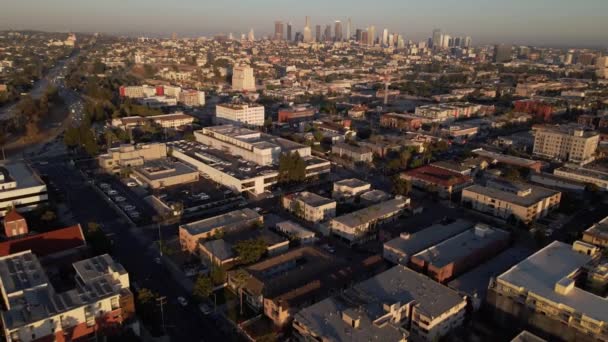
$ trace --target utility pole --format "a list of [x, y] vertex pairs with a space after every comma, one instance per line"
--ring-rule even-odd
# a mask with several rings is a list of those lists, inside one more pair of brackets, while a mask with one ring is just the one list
[[166, 332], [165, 326], [164, 311], [164, 304], [166, 304], [166, 296], [162, 296], [155, 299], [159, 302], [161, 313], [161, 319], [162, 329], [165, 334]]
[[163, 256], [162, 245], [162, 237], [161, 232], [160, 223], [157, 223], [159, 239], [159, 253], [161, 258]]

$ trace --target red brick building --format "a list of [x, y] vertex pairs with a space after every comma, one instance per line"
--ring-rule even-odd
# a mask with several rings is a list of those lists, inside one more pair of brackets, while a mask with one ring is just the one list
[[393, 128], [406, 131], [415, 131], [419, 129], [422, 125], [422, 120], [421, 118], [406, 114], [392, 113], [388, 113], [382, 115], [380, 119], [380, 126], [388, 128]]
[[14, 209], [7, 213], [4, 219], [4, 229], [6, 237], [11, 238], [16, 236], [25, 235], [29, 232], [27, 223], [24, 217], [20, 215], [17, 211]]

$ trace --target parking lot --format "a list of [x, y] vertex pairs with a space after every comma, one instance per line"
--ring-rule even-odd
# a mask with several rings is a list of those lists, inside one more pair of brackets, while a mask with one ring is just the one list
[[152, 220], [156, 214], [155, 210], [143, 200], [143, 195], [146, 193], [144, 189], [138, 188], [138, 185], [131, 180], [124, 181], [108, 175], [97, 176], [98, 180], [95, 184], [106, 196], [110, 200], [126, 215], [135, 223], [139, 225], [152, 224]]

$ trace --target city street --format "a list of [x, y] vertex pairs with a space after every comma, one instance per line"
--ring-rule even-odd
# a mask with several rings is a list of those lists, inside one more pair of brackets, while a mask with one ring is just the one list
[[[165, 308], [165, 322], [167, 330], [173, 341], [230, 341], [234, 338], [217, 329], [219, 325], [209, 316], [203, 316], [195, 305], [183, 307], [177, 303], [176, 298], [181, 295], [187, 298], [191, 295], [185, 292], [164, 267], [155, 263], [154, 259], [158, 256], [149, 253], [150, 247], [154, 242], [156, 231], [131, 228], [87, 183], [79, 171], [61, 159], [49, 160], [47, 165], [34, 164], [36, 167], [61, 189], [70, 189], [65, 193], [67, 204], [73, 212], [75, 221], [86, 227], [88, 222], [96, 222], [102, 225], [104, 230], [113, 242], [113, 255], [129, 272], [131, 284], [137, 283], [140, 288], [147, 288], [167, 297], [167, 304]], [[143, 234], [143, 238], [136, 238], [134, 234]], [[144, 245], [141, 241], [148, 241]]]

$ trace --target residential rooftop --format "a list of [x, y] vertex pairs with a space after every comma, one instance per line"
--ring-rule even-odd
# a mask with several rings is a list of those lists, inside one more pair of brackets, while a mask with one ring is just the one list
[[220, 227], [233, 226], [239, 225], [251, 220], [258, 219], [261, 217], [257, 212], [249, 208], [239, 209], [228, 213], [212, 217], [205, 219], [182, 225], [180, 227], [187, 230], [189, 234], [194, 235], [202, 234], [213, 230]]
[[404, 233], [400, 236], [385, 243], [385, 246], [389, 247], [390, 249], [399, 251], [406, 259], [417, 253], [438, 243], [465, 231], [474, 226], [474, 222], [459, 219], [447, 224], [434, 224], [414, 234]]
[[403, 173], [402, 176], [417, 178], [430, 183], [438, 184], [442, 186], [451, 186], [469, 183], [473, 181], [469, 176], [465, 176], [460, 173], [448, 170], [448, 169], [431, 165], [426, 165]]
[[460, 260], [475, 253], [476, 251], [486, 247], [497, 241], [507, 240], [509, 237], [509, 233], [503, 230], [498, 229], [482, 224], [477, 224], [474, 228], [470, 229], [437, 244], [414, 255], [415, 258], [424, 260], [430, 264], [441, 268], [457, 260]]
[[348, 187], [353, 188], [363, 187], [368, 185], [371, 183], [365, 182], [356, 178], [351, 178], [349, 179], [345, 179], [338, 181], [337, 180], [334, 184], [336, 185]]
[[[476, 184], [463, 189], [477, 194], [486, 196], [521, 206], [528, 207], [548, 197], [555, 195], [560, 192], [526, 183], [514, 182], [510, 182], [503, 180], [497, 181], [494, 179], [490, 185], [488, 181], [486, 186]], [[503, 186], [498, 186], [499, 181]]]
[[346, 214], [332, 219], [348, 227], [355, 227], [380, 219], [385, 216], [401, 210], [409, 203], [406, 199], [396, 198], [373, 205], [348, 214]]
[[[537, 252], [499, 276], [497, 280], [515, 287], [551, 302], [561, 304], [598, 321], [608, 321], [608, 299], [591, 293], [576, 286], [560, 293], [555, 290], [557, 285], [568, 285], [572, 283], [571, 276], [579, 270], [592, 262], [593, 257], [574, 250], [573, 246], [559, 241], [555, 241]], [[575, 244], [584, 244], [579, 241]]]
[[531, 167], [535, 167], [542, 162], [533, 160], [517, 157], [495, 152], [489, 151], [480, 148], [472, 151], [475, 155], [485, 158], [493, 160], [497, 162], [502, 163], [524, 167], [530, 168]]
[[287, 196], [291, 196], [293, 200], [298, 200], [303, 202], [308, 205], [313, 207], [317, 207], [336, 202], [333, 200], [308, 191], [302, 191], [304, 192], [295, 193]]

